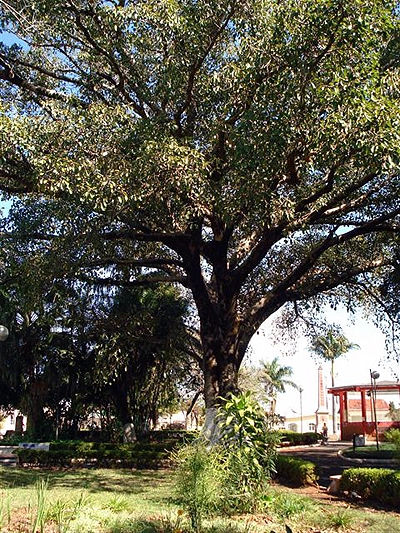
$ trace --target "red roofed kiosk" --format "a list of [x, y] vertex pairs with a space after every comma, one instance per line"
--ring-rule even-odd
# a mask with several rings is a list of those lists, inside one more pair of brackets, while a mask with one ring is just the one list
[[372, 440], [377, 438], [376, 428], [378, 432], [378, 439], [380, 440], [384, 432], [391, 428], [400, 428], [400, 382], [383, 381], [359, 385], [351, 385], [338, 387], [328, 388], [328, 392], [339, 398], [339, 405], [341, 440], [352, 440], [354, 434], [361, 434], [365, 435], [366, 439]]

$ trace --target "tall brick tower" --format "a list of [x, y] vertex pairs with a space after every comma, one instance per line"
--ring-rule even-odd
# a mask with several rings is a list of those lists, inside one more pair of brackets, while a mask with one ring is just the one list
[[329, 412], [327, 402], [327, 396], [325, 383], [322, 366], [319, 366], [318, 371], [318, 407], [316, 413], [316, 432], [322, 432], [322, 427], [325, 422], [328, 427], [331, 433], [332, 429], [329, 423]]

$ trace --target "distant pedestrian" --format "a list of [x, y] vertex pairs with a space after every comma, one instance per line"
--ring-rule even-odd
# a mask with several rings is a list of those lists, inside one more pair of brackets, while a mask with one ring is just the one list
[[326, 424], [327, 423], [324, 423], [322, 428], [322, 432], [323, 442], [326, 443], [328, 438], [328, 428]]

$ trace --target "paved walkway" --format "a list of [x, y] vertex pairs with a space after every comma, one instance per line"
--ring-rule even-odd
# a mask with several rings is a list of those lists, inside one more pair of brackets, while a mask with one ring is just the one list
[[352, 447], [352, 442], [334, 442], [328, 441], [327, 445], [318, 445], [281, 448], [280, 453], [298, 457], [312, 462], [318, 465], [320, 470], [320, 476], [318, 482], [320, 486], [326, 487], [330, 484], [329, 476], [334, 475], [341, 474], [344, 469], [363, 466], [364, 467], [386, 468], [394, 467], [386, 461], [352, 459], [344, 458], [341, 454], [342, 450]]

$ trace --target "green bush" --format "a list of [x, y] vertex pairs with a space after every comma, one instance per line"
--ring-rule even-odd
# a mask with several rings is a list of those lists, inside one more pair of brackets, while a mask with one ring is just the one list
[[280, 439], [281, 441], [285, 441], [289, 442], [291, 446], [301, 444], [301, 434], [288, 430], [279, 430], [278, 435], [279, 433]]
[[66, 441], [51, 443], [49, 451], [45, 451], [26, 448], [19, 448], [15, 450], [20, 466], [31, 465], [47, 467], [52, 466], [58, 467], [75, 466], [86, 466], [93, 465], [106, 468], [110, 467], [139, 468], [157, 468], [167, 463], [169, 459], [169, 451], [163, 449], [159, 446], [149, 447], [148, 445], [132, 444], [93, 443], [80, 441]]
[[285, 480], [291, 484], [298, 486], [309, 485], [316, 485], [319, 475], [318, 467], [314, 463], [301, 459], [286, 455], [278, 454], [276, 461], [277, 477]]
[[317, 433], [313, 432], [299, 433], [288, 430], [279, 430], [278, 434], [279, 434], [281, 441], [288, 441], [291, 446], [300, 445], [310, 445], [315, 444], [321, 439], [321, 435]]
[[364, 499], [378, 501], [385, 504], [390, 504], [396, 508], [400, 508], [400, 471], [389, 469], [367, 468], [350, 468], [343, 471], [340, 486], [341, 491], [355, 492]]
[[319, 441], [317, 440], [321, 440], [321, 435], [315, 432], [307, 432], [302, 434], [301, 433], [304, 444], [310, 445], [315, 444]]
[[222, 405], [218, 411], [217, 418], [220, 440], [218, 445], [212, 445], [207, 441], [196, 441], [181, 448], [173, 456], [177, 465], [177, 489], [182, 505], [188, 512], [191, 518], [193, 528], [198, 529], [202, 519], [208, 513], [215, 511], [230, 513], [235, 512], [251, 512], [266, 504], [263, 499], [267, 483], [275, 469], [276, 450], [279, 440], [276, 431], [271, 430], [267, 416], [250, 394], [231, 395], [228, 399], [222, 399]]
[[400, 459], [400, 429], [394, 428], [391, 429], [385, 433], [385, 440], [391, 443], [395, 448], [395, 456], [399, 461]]
[[211, 449], [208, 448], [206, 443], [200, 441], [195, 443], [189, 444], [179, 449], [173, 456], [176, 467], [175, 487], [177, 495], [181, 505], [187, 512], [190, 518], [192, 527], [198, 533], [201, 529], [201, 525], [204, 518], [214, 513], [218, 509], [223, 497], [224, 489], [224, 460], [219, 447], [215, 446]]

